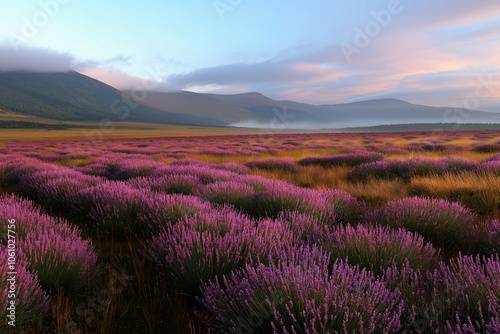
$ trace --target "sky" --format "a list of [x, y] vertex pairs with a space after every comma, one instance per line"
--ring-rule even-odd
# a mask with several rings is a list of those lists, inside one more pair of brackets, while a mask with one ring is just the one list
[[164, 91], [181, 90], [229, 94], [256, 91], [275, 99], [318, 104], [343, 103], [378, 98], [398, 98], [409, 102], [437, 106], [456, 106], [488, 111], [500, 111], [500, 0], [471, 0], [316, 0], [308, 2], [300, 0], [151, 0], [145, 1], [119, 0], [40, 0], [34, 1], [1, 0], [0, 5], [0, 71], [19, 70], [45, 72], [60, 72], [74, 70], [102, 81], [119, 89], [132, 89]]

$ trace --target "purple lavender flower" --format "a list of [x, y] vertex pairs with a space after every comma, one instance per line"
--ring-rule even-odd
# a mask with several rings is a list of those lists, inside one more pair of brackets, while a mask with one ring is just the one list
[[[340, 262], [335, 263], [330, 273], [324, 261], [305, 261], [306, 265], [298, 265], [284, 261], [277, 264], [251, 266], [247, 265], [244, 270], [238, 270], [227, 276], [202, 285], [202, 303], [210, 313], [212, 329], [232, 333], [248, 332], [265, 333], [269, 332], [298, 333], [358, 333], [369, 332], [394, 333], [401, 329], [400, 319], [403, 311], [398, 292], [392, 292], [385, 288], [383, 284], [367, 272]], [[317, 254], [311, 253], [315, 259]]]
[[257, 226], [253, 220], [227, 208], [208, 213], [201, 213], [182, 219], [174, 225], [166, 226], [163, 232], [154, 238], [149, 245], [147, 252], [150, 258], [155, 262], [162, 273], [179, 287], [187, 292], [194, 293], [198, 291], [201, 282], [228, 274], [234, 269], [243, 267], [247, 263], [265, 261], [272, 250], [282, 244], [290, 242], [293, 234], [283, 226], [270, 222], [262, 222]]
[[475, 229], [475, 224], [476, 216], [471, 212], [457, 203], [453, 203], [440, 199], [434, 199], [413, 197], [388, 202], [384, 207], [375, 210], [368, 215], [367, 220], [373, 223], [391, 226], [395, 228], [405, 228], [410, 231], [420, 233], [426, 240], [438, 245], [461, 249], [469, 249], [471, 246], [471, 234]]
[[[54, 292], [61, 288], [68, 294], [78, 293], [96, 271], [97, 256], [90, 241], [83, 240], [80, 235], [80, 231], [62, 219], [54, 218], [45, 214], [32, 202], [10, 195], [2, 195], [0, 199], [0, 220], [16, 219], [16, 234], [19, 239], [18, 244], [26, 256], [28, 269], [37, 272], [42, 285], [47, 289]], [[0, 227], [0, 240], [5, 244], [7, 238], [6, 227], [3, 223]]]
[[[16, 291], [15, 300], [16, 304], [15, 315], [15, 322], [17, 326], [36, 321], [40, 319], [48, 313], [49, 309], [49, 300], [48, 296], [42, 289], [36, 273], [28, 271], [26, 258], [19, 249], [16, 253], [16, 264], [15, 287]], [[9, 299], [9, 288], [10, 282], [7, 280], [12, 277], [7, 273], [11, 271], [7, 265], [8, 253], [8, 247], [0, 244], [0, 256], [4, 260], [0, 268], [0, 289], [2, 297], [0, 303], [0, 328], [5, 329], [6, 322], [11, 320], [6, 317], [11, 312], [7, 310]]]
[[141, 202], [139, 209], [138, 222], [144, 229], [154, 234], [156, 234], [165, 228], [176, 223], [182, 218], [191, 216], [199, 213], [208, 212], [212, 210], [210, 203], [206, 202], [199, 198], [194, 196], [155, 194], [151, 194], [150, 198]]
[[216, 204], [229, 204], [233, 205], [237, 208], [243, 208], [247, 203], [251, 201], [255, 195], [254, 189], [249, 185], [235, 181], [223, 181], [206, 185], [200, 192], [200, 197]]
[[377, 153], [367, 152], [359, 152], [357, 153], [339, 154], [331, 156], [317, 157], [311, 157], [305, 158], [299, 161], [298, 164], [304, 166], [314, 165], [318, 165], [326, 168], [334, 166], [342, 165], [355, 166], [370, 162], [379, 161], [383, 159], [383, 155]]
[[323, 239], [319, 244], [331, 254], [333, 259], [337, 259], [346, 260], [349, 264], [356, 265], [371, 270], [379, 275], [383, 269], [395, 264], [400, 268], [407, 262], [411, 268], [422, 270], [426, 270], [435, 266], [438, 261], [438, 251], [429, 243], [425, 243], [423, 237], [415, 233], [412, 233], [404, 229], [394, 230], [385, 226], [368, 226], [358, 225], [355, 227], [348, 225], [344, 227], [340, 225], [324, 235]]
[[290, 159], [286, 159], [270, 158], [271, 159], [259, 160], [254, 160], [247, 163], [245, 165], [250, 168], [254, 168], [266, 170], [278, 170], [292, 172], [296, 172], [298, 166], [294, 161]]

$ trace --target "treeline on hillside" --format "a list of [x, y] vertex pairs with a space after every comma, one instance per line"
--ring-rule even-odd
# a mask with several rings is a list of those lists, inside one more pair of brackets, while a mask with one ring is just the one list
[[36, 129], [59, 130], [63, 130], [76, 127], [76, 126], [64, 123], [54, 124], [48, 124], [36, 122], [18, 121], [4, 120], [0, 120], [0, 128], [5, 129]]

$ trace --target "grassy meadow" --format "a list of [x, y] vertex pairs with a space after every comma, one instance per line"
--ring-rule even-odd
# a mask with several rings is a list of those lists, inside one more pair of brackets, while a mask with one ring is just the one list
[[[8, 221], [15, 220], [17, 281], [16, 331], [5, 325], [0, 331], [35, 333], [195, 333], [217, 332], [238, 333], [433, 333], [495, 333], [500, 330], [500, 132], [487, 130], [473, 131], [345, 133], [274, 133], [251, 130], [134, 124], [118, 124], [112, 132], [88, 126], [58, 130], [36, 129], [3, 129], [0, 135], [0, 235], [0, 253], [7, 259]], [[4, 325], [9, 319], [5, 304], [0, 317]], [[0, 275], [5, 283], [7, 270], [3, 268]]]

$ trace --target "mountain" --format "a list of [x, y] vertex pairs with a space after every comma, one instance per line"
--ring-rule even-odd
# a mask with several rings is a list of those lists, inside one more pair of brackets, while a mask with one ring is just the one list
[[21, 114], [31, 115], [46, 118], [70, 121], [101, 121], [107, 119], [111, 121], [151, 122], [181, 124], [190, 124], [216, 126], [222, 126], [228, 124], [214, 118], [167, 112], [153, 108], [131, 101], [126, 94], [106, 84], [76, 72], [63, 73], [0, 72], [0, 109]]
[[185, 91], [178, 92], [149, 92], [142, 103], [153, 108], [169, 112], [179, 113], [189, 115], [200, 117], [205, 117], [208, 115], [223, 122], [230, 123], [237, 122], [243, 120], [249, 120], [254, 119], [254, 115], [249, 111], [236, 105], [233, 105], [212, 97]]
[[315, 105], [290, 101], [277, 101], [256, 92], [229, 95], [211, 94], [201, 94], [183, 91], [173, 92], [147, 92], [145, 99], [134, 101], [130, 92], [123, 92], [96, 80], [75, 72], [55, 73], [0, 72], [0, 111], [67, 121], [100, 121], [107, 119], [112, 121], [147, 122], [217, 126], [231, 126], [279, 129], [287, 128], [304, 129], [321, 129], [394, 124], [429, 123], [500, 123], [500, 114], [472, 110], [435, 107], [413, 104], [394, 99], [381, 99], [341, 104]]

